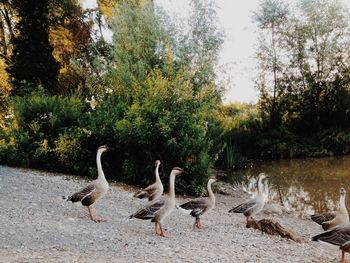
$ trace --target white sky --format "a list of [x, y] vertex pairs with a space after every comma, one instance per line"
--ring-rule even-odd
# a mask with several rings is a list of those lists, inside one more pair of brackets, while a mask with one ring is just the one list
[[[225, 41], [221, 51], [219, 64], [225, 68], [226, 74], [218, 77], [224, 79], [229, 78], [230, 81], [225, 84], [226, 91], [224, 98], [224, 102], [238, 101], [240, 102], [255, 103], [258, 98], [258, 93], [254, 86], [254, 79], [256, 75], [254, 54], [255, 50], [257, 33], [256, 28], [252, 21], [252, 15], [258, 6], [259, 0], [216, 0], [218, 8], [218, 14], [220, 26], [225, 31]], [[181, 17], [185, 14], [188, 9], [188, 4], [191, 0], [156, 0], [156, 3], [171, 13], [175, 13]], [[96, 5], [96, 0], [84, 0], [84, 6], [92, 6]], [[350, 6], [350, 0], [341, 0], [349, 6]]]

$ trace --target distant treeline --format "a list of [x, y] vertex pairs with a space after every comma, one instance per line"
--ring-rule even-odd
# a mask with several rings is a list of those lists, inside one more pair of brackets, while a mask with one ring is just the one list
[[[218, 28], [215, 1], [191, 1], [191, 12], [186, 22], [170, 17], [150, 0], [98, 1], [98, 9], [83, 10], [78, 0], [57, 1], [53, 0], [9, 0], [0, 2], [0, 163], [92, 176], [96, 174], [95, 153], [98, 145], [107, 144], [117, 149], [104, 156], [103, 165], [108, 178], [135, 184], [146, 184], [153, 180], [152, 172], [154, 161], [159, 158], [162, 162], [161, 172], [164, 179], [173, 166], [182, 166], [188, 173], [178, 180], [178, 191], [200, 195], [214, 165], [226, 168], [241, 167], [248, 159], [263, 158], [287, 158], [349, 153], [350, 59], [349, 17], [348, 10], [338, 2], [321, 0], [300, 1], [294, 6], [285, 6], [284, 1], [263, 0], [253, 18], [259, 27], [260, 35], [257, 45], [257, 60], [260, 71], [255, 83], [261, 94], [257, 105], [232, 104], [223, 106], [221, 98], [225, 87], [217, 82], [217, 69], [218, 55], [224, 39], [223, 32]], [[106, 41], [102, 33], [107, 28], [113, 33], [111, 41]]]

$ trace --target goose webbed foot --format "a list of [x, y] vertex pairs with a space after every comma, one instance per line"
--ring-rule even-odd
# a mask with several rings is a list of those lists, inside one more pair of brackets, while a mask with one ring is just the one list
[[170, 233], [164, 231], [163, 227], [162, 227], [161, 223], [158, 223], [160, 229], [160, 233], [156, 233], [159, 235], [163, 237], [171, 237]]
[[92, 208], [90, 207], [88, 207], [89, 217], [90, 219], [96, 223], [103, 222], [108, 221], [99, 217], [94, 216], [92, 212]]
[[202, 229], [207, 228], [205, 226], [201, 224], [200, 218], [196, 218], [194, 225], [193, 230], [195, 230], [195, 228]]

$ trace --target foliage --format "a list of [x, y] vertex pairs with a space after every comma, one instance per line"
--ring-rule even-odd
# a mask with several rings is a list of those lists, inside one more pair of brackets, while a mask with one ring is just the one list
[[[119, 169], [126, 180], [135, 183], [146, 182], [151, 178], [145, 178], [142, 171], [157, 159], [162, 159], [167, 174], [173, 166], [183, 166], [190, 174], [179, 180], [178, 190], [196, 194], [201, 192], [217, 154], [221, 148], [217, 140], [221, 133], [219, 126], [214, 117], [217, 107], [220, 102], [220, 94], [213, 75], [206, 76], [206, 81], [197, 84], [193, 81], [197, 71], [202, 72], [194, 65], [195, 61], [183, 61], [177, 48], [181, 45], [172, 30], [175, 26], [166, 27], [163, 21], [170, 21], [161, 11], [155, 12], [153, 5], [146, 4], [138, 6], [128, 3], [120, 3], [118, 7], [118, 14], [112, 23], [114, 51], [113, 51], [114, 63], [119, 66], [111, 68], [107, 79], [110, 84], [111, 96], [117, 98], [118, 110], [124, 110], [121, 117], [114, 125], [114, 132], [117, 136], [124, 153]], [[206, 61], [206, 67], [212, 71], [215, 61], [215, 55], [221, 42], [217, 42], [206, 47], [206, 51], [211, 53], [214, 57], [211, 61]], [[205, 57], [201, 48], [202, 42], [192, 43], [192, 47], [198, 47], [197, 52], [187, 49], [199, 58]], [[205, 30], [202, 35], [196, 30], [198, 38], [206, 39]], [[208, 17], [204, 15], [200, 18], [204, 20]], [[214, 24], [211, 32], [215, 31]]]
[[18, 33], [13, 40], [13, 52], [11, 56], [10, 63], [8, 70], [12, 80], [14, 94], [25, 95], [28, 90], [20, 88], [25, 84], [28, 89], [30, 83], [32, 91], [37, 86], [41, 85], [50, 94], [57, 94], [57, 86], [58, 64], [52, 54], [53, 49], [49, 42], [49, 25], [48, 16], [49, 0], [24, 1], [20, 0], [13, 0], [12, 4], [16, 9], [20, 18], [16, 26]]
[[[265, 119], [271, 119], [265, 124], [268, 129], [284, 127], [297, 135], [310, 135], [323, 129], [330, 129], [336, 127], [349, 128], [349, 118], [347, 109], [350, 105], [349, 80], [349, 54], [350, 49], [349, 26], [348, 20], [349, 14], [348, 10], [337, 1], [326, 1], [322, 0], [304, 1], [300, 0], [297, 5], [290, 8], [291, 12], [281, 20], [273, 24], [276, 30], [272, 32], [272, 24], [269, 30], [273, 33], [271, 42], [267, 39], [261, 42], [258, 58], [260, 65], [261, 74], [257, 82], [261, 94], [259, 105]], [[260, 21], [271, 21], [270, 16], [260, 11]], [[262, 40], [265, 33], [265, 28], [261, 26]], [[267, 8], [270, 1], [265, 1], [262, 6]]]
[[257, 158], [256, 154], [260, 152], [256, 147], [259, 141], [258, 136], [262, 133], [263, 129], [262, 125], [263, 123], [259, 110], [254, 106], [246, 104], [230, 103], [231, 104], [221, 106], [221, 121], [225, 131], [222, 139], [225, 146], [223, 153], [216, 164], [230, 169], [239, 167], [245, 164], [247, 160], [247, 157], [252, 158]]
[[[83, 44], [87, 49], [87, 53], [77, 51], [74, 32], [80, 28], [70, 24], [75, 15], [66, 20], [61, 20], [69, 10], [64, 7], [75, 1], [66, 1], [59, 3], [60, 8], [49, 15], [50, 23], [46, 24], [56, 60], [60, 61], [61, 77], [67, 67], [72, 69], [77, 75], [66, 75], [74, 81], [77, 76], [83, 80], [82, 84], [90, 92], [63, 92], [59, 85], [58, 95], [47, 95], [47, 85], [37, 86], [28, 82], [20, 87], [25, 97], [12, 97], [14, 115], [6, 129], [1, 130], [0, 153], [0, 162], [66, 172], [93, 175], [96, 169], [95, 158], [96, 148], [105, 143], [117, 149], [104, 156], [104, 169], [107, 177], [135, 184], [146, 184], [153, 180], [151, 173], [154, 160], [160, 159], [163, 165], [164, 183], [167, 184], [169, 171], [175, 166], [183, 167], [188, 173], [177, 180], [177, 191], [201, 195], [214, 162], [222, 149], [221, 135], [223, 131], [218, 118], [221, 92], [215, 81], [214, 67], [222, 40], [222, 36], [214, 23], [216, 14], [204, 11], [212, 6], [209, 1], [196, 3], [199, 8], [192, 17], [192, 27], [188, 36], [191, 41], [185, 42], [175, 36], [179, 25], [155, 7], [152, 1], [125, 1], [118, 3], [116, 13], [109, 20], [113, 35], [112, 44], [105, 43], [102, 38], [84, 40]], [[59, 82], [69, 91], [71, 85], [63, 81]], [[72, 14], [81, 12], [72, 5]], [[17, 41], [24, 40], [22, 30]], [[89, 28], [82, 25], [83, 32]], [[191, 55], [195, 60], [187, 60]], [[71, 96], [78, 93], [80, 97]], [[23, 17], [22, 11], [18, 14]]]
[[[70, 133], [78, 138], [78, 118], [83, 114], [85, 107], [81, 100], [74, 98], [54, 97], [35, 95], [27, 97], [17, 97], [14, 102], [14, 118], [12, 124], [4, 133], [4, 138], [1, 142], [5, 152], [10, 151], [10, 156], [1, 156], [0, 160], [3, 162], [53, 170], [55, 169], [62, 170], [66, 170], [72, 166], [63, 164], [68, 166], [63, 169], [61, 161], [64, 153], [62, 140], [74, 126], [76, 127], [74, 133]], [[78, 149], [69, 149], [68, 151], [72, 152], [71, 156], [64, 158], [74, 160], [74, 152]], [[66, 146], [72, 145], [72, 142], [65, 142]], [[72, 138], [73, 143], [75, 138]]]

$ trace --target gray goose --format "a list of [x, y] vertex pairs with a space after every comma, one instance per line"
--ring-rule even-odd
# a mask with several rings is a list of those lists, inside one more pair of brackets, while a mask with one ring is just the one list
[[163, 229], [162, 224], [163, 220], [172, 212], [175, 207], [176, 203], [175, 198], [175, 177], [183, 173], [183, 169], [176, 167], [174, 167], [170, 173], [169, 194], [164, 196], [162, 196], [155, 200], [151, 202], [130, 216], [130, 218], [136, 218], [144, 220], [150, 220], [155, 223], [155, 234], [165, 237], [167, 236]]
[[210, 177], [207, 184], [208, 197], [204, 198], [197, 198], [181, 205], [180, 204], [180, 208], [190, 211], [190, 215], [194, 217], [195, 218], [195, 222], [193, 226], [193, 229], [197, 228], [200, 229], [204, 228], [200, 221], [200, 216], [208, 212], [214, 208], [215, 206], [215, 196], [211, 188], [212, 183], [216, 182], [218, 180], [214, 177]]
[[350, 252], [350, 223], [346, 223], [337, 226], [329, 230], [317, 235], [312, 237], [312, 241], [321, 241], [338, 246], [341, 252], [341, 257], [340, 261], [343, 263], [345, 262], [345, 252]]
[[163, 185], [160, 179], [159, 172], [160, 160], [157, 160], [155, 163], [156, 168], [155, 169], [155, 175], [156, 179], [155, 182], [144, 189], [141, 190], [135, 193], [133, 197], [140, 198], [138, 199], [148, 198], [149, 201], [152, 201], [159, 198], [163, 193]]
[[269, 177], [264, 174], [265, 173], [260, 173], [258, 177], [258, 195], [254, 198], [243, 203], [229, 210], [230, 214], [231, 212], [238, 213], [243, 213], [246, 218], [246, 223], [255, 215], [260, 212], [263, 208], [268, 198], [267, 194], [268, 192], [267, 185], [265, 185], [265, 191], [264, 188], [263, 180], [265, 180]]
[[339, 209], [338, 211], [322, 213], [318, 214], [311, 215], [311, 219], [315, 222], [322, 226], [323, 230], [328, 230], [338, 225], [343, 224], [349, 222], [349, 217], [347, 209], [345, 204], [346, 190], [343, 188], [340, 189], [340, 194]]
[[108, 146], [104, 145], [98, 148], [97, 153], [96, 159], [97, 165], [97, 171], [98, 175], [97, 179], [93, 181], [85, 187], [70, 196], [63, 198], [74, 203], [81, 201], [82, 205], [87, 207], [90, 219], [95, 222], [101, 222], [102, 220], [101, 218], [97, 218], [93, 216], [91, 205], [104, 196], [107, 192], [109, 188], [109, 185], [105, 177], [104, 173], [102, 169], [101, 158], [102, 153], [103, 153], [110, 149]]

